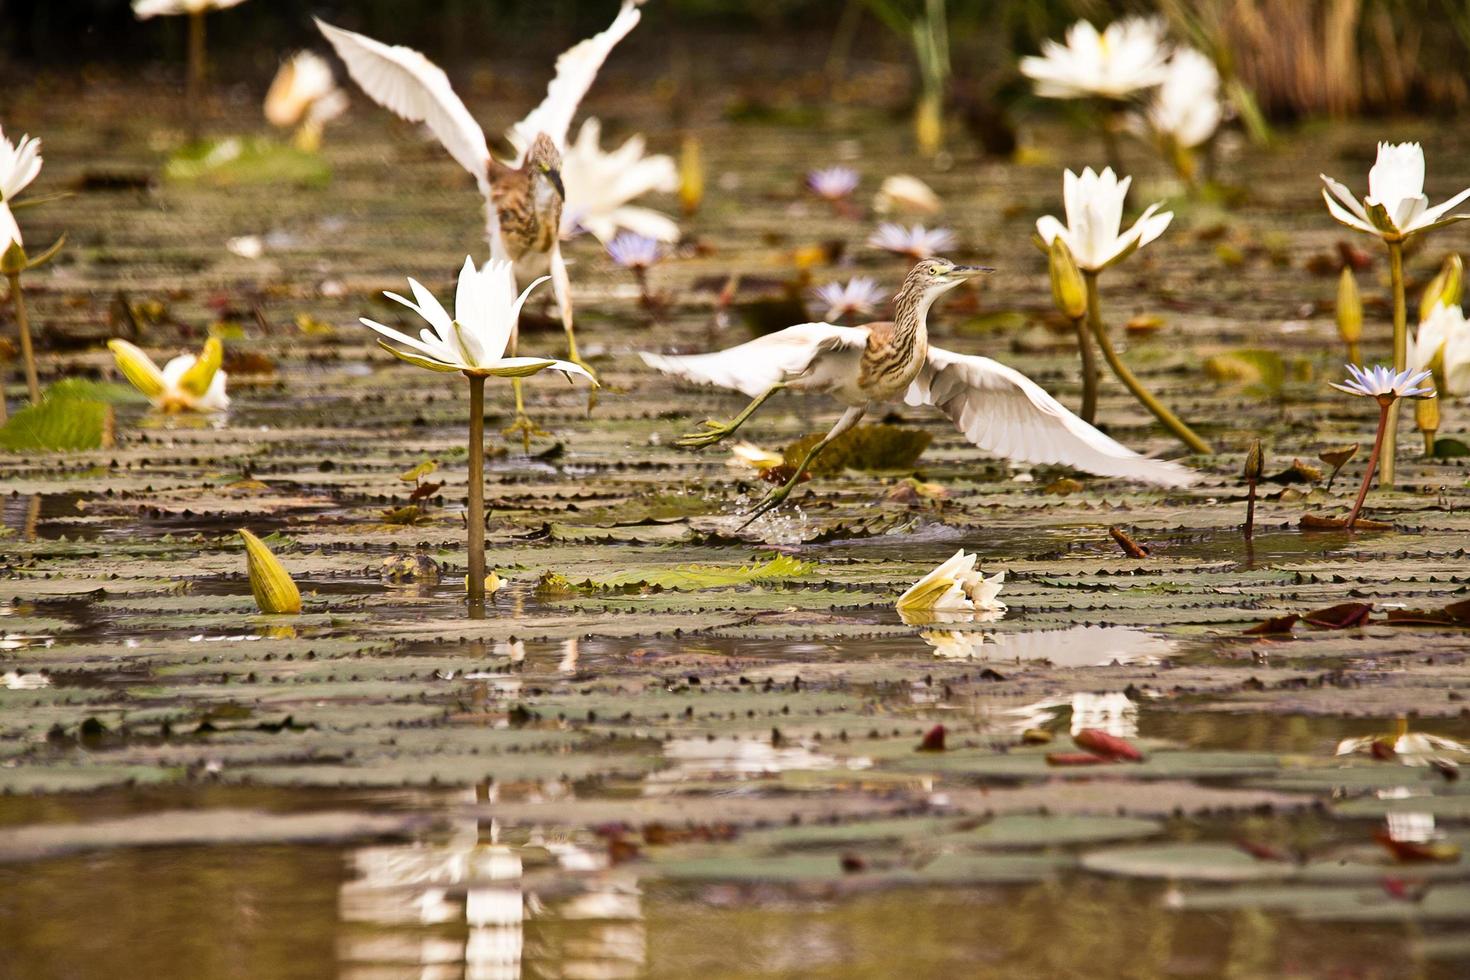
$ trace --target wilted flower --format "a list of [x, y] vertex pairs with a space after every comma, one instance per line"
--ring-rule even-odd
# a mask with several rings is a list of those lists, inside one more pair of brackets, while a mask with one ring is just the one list
[[568, 235], [579, 226], [606, 244], [622, 229], [666, 243], [679, 239], [679, 227], [671, 218], [657, 211], [628, 203], [648, 193], [671, 193], [680, 190], [680, 179], [673, 159], [663, 154], [645, 155], [645, 141], [641, 135], [632, 135], [616, 150], [605, 152], [600, 145], [600, 121], [591, 117], [583, 123], [576, 137], [563, 154], [561, 172], [566, 201], [562, 215], [562, 235]]
[[918, 223], [909, 228], [895, 223], [884, 223], [868, 238], [867, 243], [871, 246], [920, 260], [953, 248], [957, 245], [957, 239], [949, 228], [927, 229]]
[[1094, 273], [1121, 260], [1158, 237], [1170, 225], [1173, 212], [1156, 213], [1160, 204], [1151, 204], [1126, 232], [1121, 231], [1123, 207], [1132, 177], [1118, 179], [1109, 167], [1099, 174], [1087, 167], [1079, 177], [1069, 169], [1064, 172], [1064, 202], [1067, 226], [1049, 214], [1037, 220], [1037, 232], [1048, 247], [1059, 235], [1066, 242], [1079, 268]]
[[9, 205], [19, 193], [34, 180], [39, 173], [43, 162], [40, 152], [41, 142], [39, 138], [33, 138], [23, 135], [18, 144], [14, 144], [0, 132], [0, 252], [4, 252], [11, 243], [22, 244], [21, 232]]
[[1156, 18], [1133, 17], [1113, 22], [1101, 33], [1088, 21], [1078, 21], [1067, 30], [1065, 45], [1048, 39], [1042, 43], [1042, 55], [1021, 58], [1020, 71], [1034, 81], [1036, 94], [1043, 97], [1065, 99], [1091, 97], [1121, 99], [1163, 82], [1167, 73], [1166, 61], [1168, 53], [1163, 22]]
[[319, 141], [322, 126], [341, 115], [347, 109], [348, 97], [337, 85], [331, 68], [327, 61], [311, 51], [300, 51], [282, 64], [269, 89], [264, 104], [265, 117], [273, 125], [284, 128], [300, 125], [297, 142], [303, 149], [314, 151]]
[[1445, 215], [1470, 195], [1470, 189], [1466, 189], [1439, 205], [1430, 208], [1424, 191], [1425, 163], [1422, 149], [1419, 143], [1392, 144], [1380, 142], [1376, 161], [1369, 174], [1369, 194], [1360, 202], [1347, 187], [1325, 175], [1320, 175], [1325, 185], [1323, 195], [1329, 211], [1335, 219], [1351, 228], [1395, 241], [1464, 219], [1470, 215]]
[[977, 556], [961, 550], [910, 587], [897, 601], [896, 605], [901, 612], [944, 611], [961, 611], [965, 612], [1004, 611], [1007, 605], [996, 598], [1003, 587], [1004, 571], [998, 572], [989, 578], [976, 570]]
[[864, 276], [855, 276], [846, 283], [831, 282], [821, 285], [814, 290], [815, 297], [827, 307], [824, 318], [833, 321], [849, 316], [868, 314], [884, 296], [884, 292], [874, 279]]
[[941, 202], [938, 196], [927, 184], [915, 177], [903, 173], [885, 178], [873, 201], [874, 210], [879, 214], [887, 214], [897, 210], [905, 210], [931, 214], [940, 211]]
[[1215, 65], [1209, 57], [1191, 48], [1180, 48], [1170, 59], [1165, 77], [1145, 110], [1145, 118], [1154, 131], [1169, 138], [1180, 147], [1193, 148], [1205, 142], [1215, 131], [1223, 115], [1223, 107], [1219, 95], [1220, 77]]
[[129, 342], [119, 339], [109, 340], [108, 347], [113, 353], [119, 368], [132, 384], [158, 409], [165, 412], [216, 412], [225, 410], [230, 403], [226, 392], [227, 374], [221, 368], [223, 357], [222, 345], [217, 338], [209, 338], [199, 356], [188, 354], [178, 356], [168, 361], [161, 370], [145, 352]]
[[834, 166], [811, 171], [806, 176], [806, 185], [816, 195], [828, 201], [837, 201], [848, 197], [856, 188], [860, 180], [859, 174], [853, 169], [842, 166]]
[[1435, 307], [1428, 318], [1420, 323], [1415, 334], [1411, 339], [1408, 362], [1413, 369], [1437, 371], [1443, 381], [1443, 394], [1458, 396], [1470, 394], [1470, 327], [1459, 305], [1440, 305]]
[[387, 291], [384, 295], [414, 311], [432, 326], [415, 338], [364, 317], [361, 323], [411, 350], [403, 351], [380, 340], [380, 345], [400, 359], [431, 370], [479, 376], [524, 377], [549, 368], [595, 381], [581, 366], [565, 361], [535, 357], [504, 357], [504, 353], [526, 298], [548, 276], [535, 280], [517, 297], [511, 262], [502, 260], [489, 262], [480, 270], [468, 256], [459, 275], [453, 319], [428, 290], [411, 277], [408, 281], [415, 300]]
[[623, 231], [606, 244], [606, 249], [609, 255], [617, 265], [636, 271], [645, 270], [661, 261], [665, 253], [663, 244], [655, 239], [629, 231]]
[[1419, 387], [1432, 376], [1430, 371], [1411, 368], [1396, 373], [1389, 367], [1381, 365], [1366, 370], [1350, 363], [1347, 367], [1350, 377], [1344, 384], [1332, 383], [1332, 387], [1352, 395], [1367, 397], [1390, 401], [1398, 398], [1432, 396], [1433, 388]]
[[133, 0], [132, 6], [136, 17], [141, 20], [157, 16], [192, 14], [213, 10], [230, 8], [244, 2], [244, 0]]

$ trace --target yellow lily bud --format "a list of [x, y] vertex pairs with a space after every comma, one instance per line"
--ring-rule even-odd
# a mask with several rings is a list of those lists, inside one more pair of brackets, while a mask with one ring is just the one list
[[1087, 300], [1086, 287], [1080, 271], [1065, 241], [1059, 235], [1053, 239], [1048, 251], [1048, 261], [1053, 298], [1058, 308], [1067, 316], [1075, 321], [1087, 313]]
[[108, 342], [108, 347], [112, 352], [119, 368], [127, 379], [146, 397], [152, 400], [159, 398], [165, 390], [165, 384], [162, 372], [146, 353], [131, 343], [120, 339], [115, 339]]
[[223, 355], [221, 341], [217, 338], [212, 337], [207, 340], [201, 353], [192, 366], [179, 378], [179, 388], [197, 398], [201, 398], [205, 395], [222, 364]]
[[1446, 258], [1440, 270], [1427, 286], [1421, 299], [1419, 314], [1421, 322], [1429, 318], [1437, 306], [1449, 306], [1460, 305], [1463, 289], [1463, 263], [1459, 254], [1455, 253]]
[[1336, 317], [1339, 334], [1349, 348], [1349, 358], [1354, 363], [1358, 363], [1358, 345], [1361, 339], [1363, 324], [1363, 306], [1356, 282], [1350, 267], [1344, 267], [1338, 285]]
[[1433, 455], [1435, 436], [1440, 425], [1439, 397], [1427, 397], [1417, 399], [1415, 405], [1415, 418], [1416, 424], [1424, 436], [1426, 451], [1426, 455]]
[[680, 184], [678, 193], [684, 215], [692, 215], [700, 207], [704, 193], [705, 177], [702, 161], [700, 142], [697, 137], [686, 135], [681, 142], [679, 169]]
[[0, 258], [0, 272], [8, 276], [17, 275], [28, 267], [29, 263], [28, 258], [21, 244], [17, 241], [11, 241]]
[[263, 614], [293, 614], [300, 613], [302, 605], [299, 589], [278, 559], [256, 535], [245, 529], [238, 529], [246, 547], [248, 575], [257, 606]]

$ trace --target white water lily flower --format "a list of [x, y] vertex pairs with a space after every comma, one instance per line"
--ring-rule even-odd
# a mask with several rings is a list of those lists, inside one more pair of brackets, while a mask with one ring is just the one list
[[839, 165], [812, 170], [806, 175], [805, 184], [813, 193], [827, 201], [839, 201], [851, 195], [860, 182], [860, 176], [855, 169]]
[[953, 556], [914, 584], [896, 601], [897, 608], [902, 612], [936, 611], [1003, 612], [1007, 606], [996, 598], [1003, 587], [1004, 571], [987, 578], [983, 573], [976, 571], [977, 556], [961, 549]]
[[739, 441], [731, 447], [731, 457], [727, 460], [726, 465], [733, 468], [747, 468], [762, 472], [784, 464], [784, 458], [782, 454], [769, 451], [747, 441]]
[[0, 131], [0, 253], [4, 252], [11, 243], [22, 244], [21, 232], [10, 208], [10, 202], [39, 175], [43, 161], [40, 154], [41, 140], [23, 135], [18, 144], [14, 144]]
[[1434, 396], [1433, 387], [1421, 387], [1431, 376], [1431, 371], [1409, 368], [1397, 373], [1391, 367], [1380, 365], [1367, 369], [1349, 363], [1347, 367], [1350, 377], [1344, 384], [1331, 383], [1331, 387], [1352, 395], [1390, 401], [1399, 398]]
[[896, 223], [883, 223], [866, 241], [870, 246], [921, 260], [956, 247], [957, 240], [953, 232], [947, 228], [928, 229], [918, 223], [908, 228]]
[[223, 357], [222, 345], [217, 338], [209, 338], [200, 355], [187, 354], [174, 357], [160, 370], [147, 354], [129, 342], [117, 338], [107, 343], [121, 371], [136, 388], [146, 396], [155, 408], [165, 412], [217, 412], [226, 410], [230, 401], [226, 392], [227, 374], [220, 367]]
[[1360, 202], [1346, 186], [1324, 174], [1320, 175], [1325, 185], [1323, 196], [1329, 211], [1336, 220], [1354, 229], [1395, 241], [1465, 219], [1470, 216], [1446, 214], [1470, 196], [1470, 187], [1439, 205], [1430, 208], [1424, 191], [1425, 159], [1419, 143], [1392, 144], [1380, 141], [1376, 161], [1369, 174], [1369, 193]]
[[458, 279], [453, 319], [429, 290], [410, 277], [408, 281], [414, 300], [386, 291], [384, 295], [414, 311], [433, 328], [421, 330], [418, 339], [364, 317], [360, 322], [388, 338], [409, 348], [406, 352], [380, 340], [379, 345], [404, 361], [432, 370], [482, 376], [523, 377], [549, 369], [582, 376], [596, 383], [590, 374], [577, 364], [554, 359], [504, 356], [521, 309], [531, 291], [550, 277], [537, 278], [517, 297], [511, 261], [490, 261], [478, 270], [472, 258], [467, 256]]
[[211, 10], [227, 9], [244, 2], [244, 0], [134, 0], [132, 5], [135, 16], [140, 20], [158, 16], [165, 16], [200, 13]]
[[1437, 357], [1444, 384], [1443, 394], [1457, 396], [1470, 395], [1470, 325], [1458, 304], [1436, 306], [1427, 319], [1421, 321], [1415, 334], [1411, 339], [1407, 360], [1411, 367], [1422, 370], [1433, 369]]
[[677, 223], [661, 212], [628, 203], [648, 193], [672, 193], [679, 189], [679, 178], [673, 158], [663, 154], [645, 155], [645, 141], [641, 135], [630, 136], [617, 150], [606, 152], [600, 148], [600, 121], [591, 117], [582, 124], [575, 141], [564, 152], [560, 171], [565, 191], [562, 225], [562, 236], [568, 236], [579, 226], [606, 244], [621, 230], [627, 230], [665, 242], [677, 241], [680, 234]]
[[282, 64], [269, 89], [264, 104], [264, 114], [271, 124], [284, 129], [304, 122], [319, 126], [340, 115], [346, 108], [347, 98], [338, 86], [330, 65], [325, 59], [310, 51], [300, 51]]
[[1423, 766], [1441, 758], [1441, 753], [1447, 752], [1461, 754], [1470, 753], [1470, 747], [1455, 740], [1422, 732], [1401, 731], [1393, 734], [1369, 735], [1350, 738], [1340, 741], [1336, 749], [1337, 756], [1361, 753], [1371, 753], [1375, 742], [1390, 742], [1394, 751], [1405, 764]]
[[873, 201], [874, 210], [879, 214], [887, 214], [899, 210], [930, 214], [937, 213], [941, 207], [941, 201], [937, 194], [922, 180], [907, 174], [897, 174], [885, 178]]
[[1191, 48], [1180, 48], [1171, 58], [1163, 81], [1145, 110], [1145, 119], [1155, 132], [1168, 137], [1181, 147], [1192, 148], [1202, 144], [1213, 135], [1223, 115], [1223, 106], [1219, 95], [1221, 80], [1214, 62], [1204, 54]]
[[826, 308], [823, 318], [830, 321], [835, 321], [844, 317], [870, 313], [885, 294], [874, 278], [863, 276], [855, 276], [846, 283], [832, 282], [821, 285], [814, 290], [814, 295]]
[[1080, 269], [1087, 271], [1099, 271], [1125, 258], [1134, 251], [1158, 238], [1172, 221], [1173, 212], [1158, 212], [1159, 203], [1151, 204], [1127, 231], [1121, 231], [1123, 207], [1132, 177], [1118, 179], [1109, 167], [1099, 174], [1087, 167], [1079, 177], [1069, 169], [1064, 172], [1064, 205], [1067, 221], [1065, 226], [1055, 217], [1048, 215], [1037, 220], [1037, 232], [1048, 247], [1059, 235], [1067, 245]]
[[1042, 55], [1021, 58], [1020, 71], [1035, 82], [1035, 93], [1041, 97], [1067, 99], [1090, 97], [1121, 99], [1164, 82], [1168, 49], [1163, 22], [1157, 18], [1132, 17], [1113, 22], [1101, 33], [1088, 21], [1078, 21], [1067, 30], [1065, 44], [1050, 40], [1042, 42]]

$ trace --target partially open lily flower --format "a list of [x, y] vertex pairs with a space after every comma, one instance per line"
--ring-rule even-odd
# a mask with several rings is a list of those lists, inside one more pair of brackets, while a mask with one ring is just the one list
[[1223, 106], [1219, 95], [1221, 80], [1214, 62], [1204, 54], [1191, 48], [1180, 48], [1170, 59], [1165, 77], [1145, 110], [1145, 119], [1155, 132], [1172, 140], [1177, 146], [1188, 149], [1202, 144], [1213, 135], [1223, 115]]
[[1063, 238], [1080, 270], [1096, 272], [1120, 261], [1160, 236], [1172, 220], [1173, 212], [1158, 212], [1159, 203], [1151, 204], [1128, 230], [1121, 231], [1123, 209], [1132, 177], [1118, 179], [1110, 167], [1099, 174], [1087, 167], [1079, 177], [1069, 169], [1064, 172], [1064, 206], [1068, 224], [1064, 225], [1055, 217], [1048, 214], [1037, 220], [1037, 232], [1048, 248], [1057, 237]]
[[489, 262], [480, 270], [468, 255], [459, 275], [455, 301], [455, 317], [451, 317], [431, 292], [411, 277], [408, 281], [414, 300], [386, 291], [384, 295], [418, 313], [433, 329], [422, 329], [417, 339], [373, 320], [361, 317], [361, 323], [408, 349], [404, 350], [379, 340], [380, 346], [402, 360], [438, 372], [460, 372], [474, 376], [525, 377], [549, 369], [582, 376], [596, 384], [590, 373], [574, 363], [550, 358], [504, 356], [523, 305], [531, 291], [550, 277], [536, 279], [517, 297], [511, 262], [503, 260]]
[[141, 20], [157, 16], [167, 16], [200, 13], [211, 10], [227, 9], [244, 2], [244, 0], [134, 0], [132, 5], [135, 16]]
[[977, 556], [961, 549], [945, 562], [919, 580], [898, 599], [896, 605], [900, 612], [1004, 612], [1007, 606], [997, 598], [1003, 586], [1004, 572], [998, 572], [989, 577], [976, 570]]
[[1401, 762], [1408, 765], [1425, 766], [1435, 761], [1455, 761], [1443, 759], [1445, 753], [1460, 755], [1470, 754], [1470, 747], [1455, 740], [1423, 732], [1411, 732], [1404, 721], [1396, 732], [1362, 736], [1340, 740], [1336, 750], [1336, 755], [1373, 754], [1375, 743], [1391, 748]]
[[1430, 208], [1424, 191], [1425, 163], [1422, 147], [1417, 143], [1392, 144], [1381, 141], [1378, 146], [1377, 159], [1369, 174], [1369, 193], [1360, 201], [1346, 186], [1324, 174], [1320, 175], [1325, 185], [1323, 196], [1329, 211], [1336, 220], [1356, 230], [1380, 236], [1389, 241], [1400, 241], [1411, 235], [1432, 230], [1470, 217], [1466, 214], [1452, 215], [1447, 213], [1470, 197], [1470, 187], [1440, 204]]
[[885, 178], [873, 201], [874, 211], [881, 215], [901, 210], [929, 214], [937, 213], [941, 207], [941, 201], [937, 194], [922, 180], [907, 174], [896, 174]]
[[645, 141], [641, 135], [630, 136], [618, 149], [606, 153], [600, 146], [600, 121], [590, 117], [583, 123], [576, 138], [563, 153], [561, 172], [566, 201], [562, 214], [562, 236], [568, 236], [580, 227], [604, 243], [610, 242], [621, 229], [663, 242], [676, 242], [680, 235], [678, 224], [662, 212], [628, 203], [649, 193], [674, 193], [681, 187], [674, 159], [664, 154], [645, 155]]
[[1102, 32], [1085, 20], [1076, 22], [1067, 30], [1065, 45], [1049, 39], [1042, 43], [1042, 55], [1021, 58], [1020, 71], [1034, 82], [1036, 94], [1048, 98], [1068, 99], [1094, 97], [1119, 100], [1161, 83], [1166, 78], [1168, 49], [1163, 22], [1157, 18], [1132, 17], [1113, 22]]
[[322, 126], [341, 115], [347, 109], [348, 97], [338, 86], [328, 61], [309, 51], [300, 51], [283, 63], [269, 89], [264, 104], [264, 113], [271, 124], [281, 128], [302, 127], [298, 142], [304, 149], [313, 150], [319, 141]]
[[929, 229], [918, 223], [908, 228], [896, 223], [883, 223], [866, 241], [870, 246], [910, 257], [916, 261], [956, 248], [957, 240], [953, 232], [947, 228]]
[[884, 292], [874, 279], [864, 276], [854, 276], [846, 284], [835, 282], [823, 284], [814, 290], [814, 295], [825, 307], [824, 319], [834, 321], [847, 317], [870, 313], [884, 296]]
[[1470, 325], [1458, 304], [1435, 306], [1428, 318], [1422, 321], [1410, 342], [1408, 362], [1411, 367], [1422, 370], [1437, 371], [1443, 382], [1442, 394], [1456, 396], [1470, 395]]
[[22, 244], [21, 232], [9, 205], [19, 193], [33, 181], [40, 172], [43, 161], [40, 154], [41, 140], [23, 135], [18, 144], [13, 144], [0, 130], [0, 253], [4, 252], [11, 243]]
[[222, 412], [230, 405], [226, 391], [227, 375], [221, 368], [223, 357], [222, 343], [216, 338], [209, 338], [199, 355], [187, 354], [172, 358], [160, 370], [152, 359], [135, 345], [120, 339], [111, 340], [108, 344], [119, 368], [132, 384], [158, 409], [165, 412]]

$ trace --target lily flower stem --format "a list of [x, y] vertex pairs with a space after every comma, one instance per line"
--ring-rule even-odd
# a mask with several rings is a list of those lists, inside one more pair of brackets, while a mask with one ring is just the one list
[[1248, 502], [1246, 518], [1244, 528], [1244, 538], [1248, 541], [1252, 539], [1257, 495], [1257, 481], [1253, 479], [1248, 482]]
[[[1407, 363], [1407, 315], [1403, 265], [1403, 243], [1398, 241], [1388, 241], [1387, 246], [1389, 251], [1391, 284], [1393, 296], [1393, 365], [1396, 372], [1405, 370]], [[1379, 464], [1379, 485], [1381, 489], [1392, 489], [1395, 484], [1396, 439], [1399, 417], [1398, 400], [1394, 399], [1388, 413], [1387, 429], [1383, 439], [1383, 450]]]
[[1124, 174], [1118, 132], [1122, 124], [1122, 113], [1110, 102], [1104, 102], [1100, 115], [1101, 136], [1102, 136], [1105, 162], [1115, 174]]
[[1100, 312], [1100, 298], [1097, 284], [1098, 272], [1084, 270], [1087, 293], [1088, 320], [1097, 343], [1112, 371], [1134, 396], [1145, 407], [1176, 437], [1195, 453], [1209, 454], [1213, 451], [1208, 444], [1144, 387], [1142, 383], [1122, 361], [1111, 343]]
[[1353, 530], [1365, 500], [1368, 489], [1380, 458], [1380, 454], [1386, 441], [1386, 433], [1389, 427], [1391, 416], [1391, 410], [1397, 405], [1397, 398], [1384, 401], [1380, 399], [1380, 418], [1375, 440], [1354, 505], [1345, 523], [1345, 528], [1349, 531]]
[[29, 396], [31, 404], [40, 403], [41, 395], [27, 310], [20, 281], [20, 272], [8, 274], [12, 298], [14, 305]]
[[469, 375], [470, 395], [468, 516], [468, 597], [472, 615], [476, 609], [483, 610], [485, 595], [486, 560], [485, 555], [484, 472], [484, 394], [485, 380], [483, 376]]
[[1080, 354], [1083, 382], [1083, 390], [1080, 417], [1090, 424], [1095, 424], [1098, 378], [1098, 370], [1086, 316], [1075, 318], [1074, 324], [1077, 334], [1078, 349]]
[[205, 12], [200, 10], [189, 13], [186, 88], [185, 92], [188, 136], [191, 141], [197, 141], [201, 135], [201, 116], [206, 74], [206, 37]]

